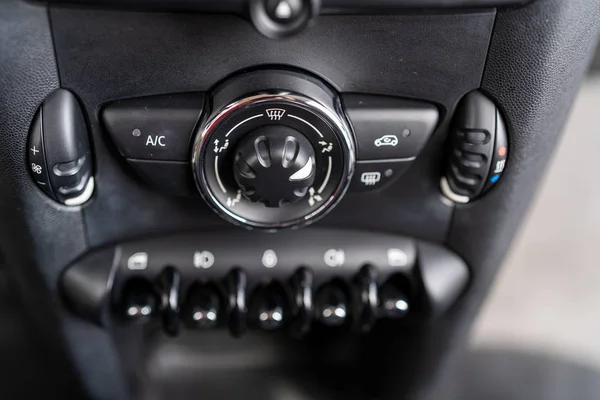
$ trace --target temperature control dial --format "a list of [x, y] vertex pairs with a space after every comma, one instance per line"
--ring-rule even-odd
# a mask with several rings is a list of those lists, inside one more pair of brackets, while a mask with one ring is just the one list
[[278, 207], [286, 203], [292, 203], [305, 197], [309, 188], [314, 183], [315, 169], [315, 152], [309, 141], [299, 132], [283, 125], [272, 125], [252, 131], [242, 140], [235, 155], [234, 172], [234, 177], [244, 196], [252, 201], [262, 202], [268, 207]]
[[202, 195], [218, 214], [232, 222], [250, 227], [274, 229], [306, 224], [325, 214], [339, 201], [346, 190], [354, 169], [355, 155], [354, 139], [341, 107], [338, 95], [322, 82], [310, 76], [290, 71], [268, 70], [248, 73], [232, 78], [218, 87], [212, 94], [213, 111], [203, 123], [195, 139], [192, 164], [197, 185]]

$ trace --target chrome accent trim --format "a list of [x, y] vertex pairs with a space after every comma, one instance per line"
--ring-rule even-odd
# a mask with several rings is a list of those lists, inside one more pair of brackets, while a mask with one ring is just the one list
[[456, 194], [451, 189], [445, 176], [443, 176], [440, 181], [440, 186], [442, 194], [450, 200], [456, 203], [465, 204], [469, 202], [470, 198], [466, 196]]
[[91, 197], [93, 195], [95, 186], [94, 178], [95, 177], [91, 176], [88, 181], [85, 188], [81, 194], [73, 198], [65, 199], [64, 204], [67, 206], [78, 206], [83, 204], [87, 202]]
[[[267, 91], [244, 97], [231, 103], [214, 113], [205, 121], [201, 125], [194, 139], [191, 165], [195, 183], [201, 195], [214, 211], [229, 222], [249, 228], [258, 228], [272, 231], [276, 229], [305, 226], [325, 216], [341, 199], [348, 189], [354, 170], [356, 155], [354, 136], [342, 108], [339, 97], [332, 98], [335, 111], [315, 100], [306, 96], [289, 91]], [[208, 140], [212, 132], [218, 127], [221, 122], [234, 113], [250, 106], [270, 102], [282, 102], [306, 109], [320, 116], [330, 125], [340, 141], [344, 158], [345, 169], [343, 177], [332, 195], [318, 208], [309, 214], [301, 218], [283, 223], [275, 223], [269, 224], [252, 222], [230, 211], [215, 198], [208, 188], [203, 165], [203, 152], [208, 149]]]

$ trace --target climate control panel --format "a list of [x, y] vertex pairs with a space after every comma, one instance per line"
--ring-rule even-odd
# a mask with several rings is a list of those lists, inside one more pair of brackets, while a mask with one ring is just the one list
[[382, 189], [405, 171], [423, 148], [438, 123], [439, 113], [436, 107], [428, 103], [376, 95], [340, 93], [326, 82], [306, 72], [283, 69], [260, 69], [237, 74], [216, 85], [210, 92], [163, 95], [121, 100], [105, 105], [102, 110], [102, 121], [118, 150], [144, 179], [158, 190], [176, 195], [193, 196], [200, 194], [216, 213], [232, 223], [251, 228], [273, 229], [302, 226], [317, 220], [331, 210], [348, 190], [358, 193]]

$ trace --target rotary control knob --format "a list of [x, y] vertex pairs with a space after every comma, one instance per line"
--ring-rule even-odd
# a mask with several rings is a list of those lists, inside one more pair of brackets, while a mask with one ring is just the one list
[[252, 201], [262, 202], [268, 207], [278, 207], [284, 203], [292, 203], [301, 199], [307, 194], [309, 187], [313, 185], [315, 174], [315, 156], [313, 147], [308, 140], [299, 132], [283, 125], [273, 125], [257, 129], [242, 139], [235, 156], [234, 177], [244, 196]]
[[201, 125], [195, 139], [192, 160], [193, 171], [197, 186], [204, 199], [223, 218], [236, 224], [254, 228], [277, 229], [308, 224], [323, 216], [334, 207], [346, 191], [354, 169], [355, 157], [354, 138], [342, 108], [338, 94], [317, 78], [296, 71], [262, 70], [240, 74], [218, 85], [211, 94], [212, 110]]

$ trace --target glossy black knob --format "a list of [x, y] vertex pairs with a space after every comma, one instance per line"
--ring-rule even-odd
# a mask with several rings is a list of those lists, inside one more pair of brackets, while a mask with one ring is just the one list
[[240, 268], [235, 268], [226, 276], [224, 283], [227, 294], [227, 301], [228, 323], [231, 334], [235, 337], [240, 337], [245, 333], [247, 326], [247, 314], [248, 312], [246, 303], [247, 291], [247, 284], [248, 278], [246, 272]]
[[223, 303], [221, 295], [216, 285], [196, 283], [189, 289], [183, 313], [183, 317], [186, 325], [192, 328], [203, 329], [207, 329], [216, 327], [219, 321], [221, 314], [221, 310]]
[[377, 310], [379, 302], [377, 280], [376, 282], [377, 272], [373, 266], [367, 265], [360, 270], [356, 277], [356, 283], [358, 287], [359, 294], [358, 299], [358, 318], [359, 330], [364, 333], [370, 331], [377, 319]]
[[157, 279], [157, 287], [159, 288], [160, 298], [160, 309], [162, 316], [163, 328], [166, 333], [171, 336], [175, 336], [178, 334], [180, 325], [180, 293], [181, 277], [178, 271], [172, 267], [166, 267]]
[[409, 312], [410, 306], [408, 297], [403, 289], [392, 279], [391, 279], [382, 286], [380, 293], [380, 312], [383, 317], [392, 318], [402, 318]]
[[313, 301], [313, 281], [314, 275], [312, 271], [307, 268], [303, 267], [296, 271], [290, 280], [290, 284], [292, 292], [293, 300], [292, 305], [293, 321], [291, 325], [291, 331], [294, 336], [299, 338], [307, 334], [310, 329], [313, 317], [314, 308]]
[[158, 296], [151, 282], [143, 278], [131, 278], [123, 286], [120, 300], [117, 306], [120, 310], [120, 314], [127, 320], [145, 321], [157, 312], [158, 305]]
[[314, 183], [316, 169], [314, 149], [306, 137], [298, 131], [290, 127], [282, 125], [269, 125], [255, 130], [242, 139], [236, 151], [234, 167], [234, 177], [241, 190], [243, 195], [251, 201], [264, 203], [268, 207], [278, 207], [284, 203], [293, 203], [303, 198]]
[[331, 327], [344, 325], [348, 317], [348, 297], [343, 289], [337, 283], [328, 283], [317, 292], [316, 306], [315, 308], [317, 316], [322, 323]]
[[282, 285], [276, 282], [273, 282], [259, 287], [252, 293], [251, 307], [251, 311], [253, 322], [261, 329], [268, 331], [276, 330], [284, 325], [289, 309], [289, 302], [285, 290]]

